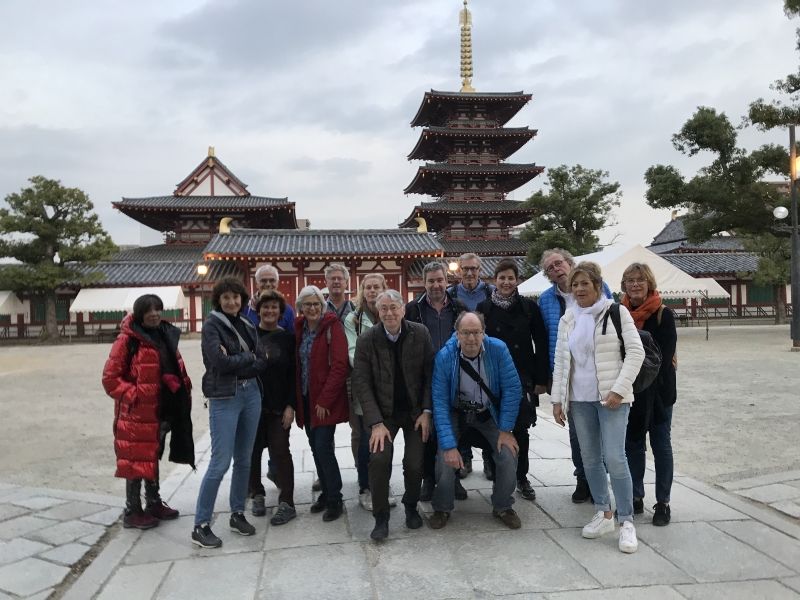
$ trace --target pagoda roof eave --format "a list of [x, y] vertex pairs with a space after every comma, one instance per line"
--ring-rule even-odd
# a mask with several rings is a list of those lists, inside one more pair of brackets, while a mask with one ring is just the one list
[[[455, 175], [468, 176], [492, 176], [505, 179], [516, 178], [509, 187], [503, 187], [504, 191], [510, 191], [523, 185], [544, 171], [544, 167], [538, 166], [534, 163], [528, 164], [510, 164], [506, 163], [494, 165], [446, 165], [428, 164], [420, 167], [411, 183], [405, 188], [404, 193], [409, 194], [413, 193], [437, 196], [449, 187], [448, 183]], [[425, 180], [425, 176], [433, 176], [444, 180], [444, 184], [435, 189]]]
[[436, 100], [440, 102], [461, 102], [468, 100], [486, 102], [515, 102], [519, 104], [517, 108], [506, 120], [508, 120], [526, 104], [531, 100], [532, 95], [522, 91], [512, 92], [499, 92], [489, 93], [467, 92], [456, 92], [438, 91], [433, 89], [425, 92], [420, 106], [415, 116], [410, 123], [412, 127], [428, 125], [429, 121], [431, 115], [427, 114], [432, 100]]
[[[451, 202], [443, 201], [439, 202], [423, 203], [414, 207], [411, 214], [398, 226], [402, 228], [417, 227], [416, 218], [421, 217], [430, 223], [432, 217], [438, 217], [463, 214], [468, 215], [483, 214], [510, 217], [509, 225], [518, 224], [530, 220], [536, 210], [527, 206], [525, 202], [507, 200], [505, 201], [461, 202]], [[513, 224], [510, 221], [519, 221]]]
[[415, 146], [407, 156], [408, 160], [436, 160], [436, 156], [429, 152], [429, 145], [438, 142], [439, 138], [458, 139], [480, 139], [485, 138], [518, 140], [511, 144], [501, 152], [502, 158], [506, 158], [512, 154], [536, 136], [538, 132], [527, 127], [513, 128], [464, 129], [441, 127], [426, 127], [421, 133]]

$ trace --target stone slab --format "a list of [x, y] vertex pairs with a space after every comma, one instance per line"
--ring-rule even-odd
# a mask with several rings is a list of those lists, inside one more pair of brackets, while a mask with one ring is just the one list
[[785, 578], [780, 580], [783, 584], [799, 593], [800, 593], [800, 576], [795, 577]]
[[112, 573], [120, 563], [133, 544], [143, 532], [139, 530], [121, 528], [116, 531], [116, 535], [112, 536], [104, 548], [93, 560], [80, 576], [63, 595], [60, 600], [84, 600], [94, 597], [103, 584], [109, 579]]
[[676, 591], [689, 600], [752, 600], [758, 598], [773, 600], [795, 600], [799, 597], [796, 592], [782, 585], [776, 581], [764, 580], [766, 581], [751, 581], [681, 585], [675, 586]]
[[737, 480], [721, 484], [724, 489], [731, 490], [740, 490], [762, 486], [793, 480], [800, 480], [800, 470], [794, 470], [762, 475], [755, 477]]
[[596, 590], [562, 592], [545, 595], [547, 600], [643, 600], [686, 600], [680, 594], [670, 587], [658, 585], [643, 587], [607, 588]]
[[333, 544], [339, 544], [351, 542], [351, 536], [348, 530], [348, 514], [334, 521], [324, 524], [320, 514], [312, 514], [308, 512], [308, 507], [297, 506], [297, 517], [288, 523], [280, 526], [269, 526], [266, 535], [264, 550]]
[[49, 600], [54, 591], [54, 588], [49, 588], [31, 596], [27, 596], [26, 600]]
[[545, 459], [534, 461], [531, 467], [530, 475], [546, 486], [575, 486], [574, 468], [571, 459], [562, 458], [564, 459]]
[[683, 583], [694, 583], [693, 579], [640, 541], [637, 552], [628, 556], [622, 556], [618, 548], [618, 530], [599, 539], [589, 540], [582, 538], [580, 529], [560, 529], [547, 532], [549, 536], [565, 550], [595, 578], [604, 586], [612, 587], [624, 582], [626, 586]]
[[[188, 596], [195, 600], [217, 600], [221, 598], [251, 598], [262, 567], [263, 555], [259, 552], [238, 555], [226, 555], [209, 557], [202, 560], [188, 560], [176, 562], [166, 575], [155, 597], [158, 600], [185, 600]], [[302, 572], [296, 570], [295, 577]], [[314, 572], [310, 570], [306, 573]]]
[[782, 483], [777, 483], [768, 485], [737, 491], [738, 494], [751, 499], [768, 504], [786, 500], [792, 500], [800, 498], [800, 489], [793, 486]]
[[10, 540], [17, 537], [25, 536], [39, 529], [51, 526], [56, 522], [52, 520], [41, 518], [37, 516], [25, 515], [0, 522], [0, 540]]
[[38, 513], [38, 515], [44, 518], [55, 519], [63, 521], [82, 518], [105, 510], [109, 507], [106, 505], [76, 501], [72, 501], [51, 508]]
[[562, 527], [582, 527], [591, 520], [596, 511], [593, 504], [589, 503], [576, 504], [571, 502], [571, 497], [574, 487], [570, 486], [541, 487], [536, 487], [537, 497], [536, 504], [553, 520]]
[[13, 501], [13, 504], [32, 510], [39, 511], [63, 504], [67, 503], [67, 501], [62, 499], [45, 496], [35, 496], [28, 498], [21, 498]]
[[47, 550], [51, 548], [51, 546], [22, 538], [16, 538], [6, 542], [0, 542], [0, 565], [4, 565], [12, 563]]
[[0, 567], [0, 590], [21, 596], [28, 596], [59, 584], [70, 572], [68, 568], [35, 558], [27, 558], [21, 561]]
[[564, 443], [563, 441], [550, 439], [546, 440], [532, 439], [530, 442], [530, 452], [532, 457], [548, 459], [571, 459], [571, 449], [568, 443]]
[[373, 593], [370, 572], [365, 551], [360, 543], [345, 543], [270, 550], [265, 553], [260, 587], [256, 596], [259, 600], [306, 600], [310, 598], [321, 598], [323, 589], [325, 600], [367, 600], [375, 597]]
[[[505, 531], [463, 535], [449, 535], [441, 537], [458, 561], [464, 575], [471, 584], [477, 595], [488, 596], [586, 589], [599, 587], [598, 582], [586, 572], [584, 568], [542, 531], [536, 530]], [[496, 556], [499, 560], [486, 560], [487, 556]]]
[[78, 543], [69, 543], [52, 549], [46, 552], [40, 553], [40, 557], [66, 566], [70, 566], [76, 563], [91, 549], [90, 546]]
[[105, 526], [110, 526], [119, 520], [123, 513], [122, 509], [117, 507], [113, 507], [84, 517], [80, 520]]
[[102, 526], [77, 520], [72, 520], [47, 527], [28, 534], [27, 537], [56, 546], [65, 544], [91, 534], [102, 534], [106, 531]]
[[[671, 492], [671, 523], [681, 522], [712, 521], [746, 519], [747, 515], [733, 509], [723, 503], [687, 487], [681, 482], [676, 481], [673, 485]], [[653, 485], [645, 484], [645, 490], [646, 494], [645, 503], [647, 513], [652, 514], [651, 506], [655, 503], [655, 491]], [[647, 501], [648, 497], [653, 502]]]
[[800, 489], [800, 479], [798, 479], [796, 480], [784, 482], [787, 484]]
[[800, 520], [800, 502], [788, 500], [784, 500], [786, 501], [781, 501], [770, 504], [771, 507], [787, 515]]
[[23, 507], [18, 506], [11, 504], [0, 504], [0, 522], [25, 514], [29, 512], [29, 510]]
[[672, 523], [667, 527], [656, 527], [649, 525], [642, 525], [637, 528], [640, 539], [679, 568], [693, 577], [699, 582], [737, 581], [751, 579], [789, 576], [793, 573], [774, 560], [713, 527], [709, 523], [697, 522], [693, 523]]
[[105, 531], [96, 531], [88, 535], [82, 537], [77, 540], [77, 542], [90, 546], [94, 546], [105, 534]]
[[96, 600], [119, 600], [127, 598], [148, 599], [152, 598], [172, 564], [171, 562], [158, 562], [147, 564], [121, 567], [106, 584]]
[[759, 522], [749, 520], [745, 521], [717, 522], [713, 523], [715, 527], [749, 545], [791, 569], [800, 569], [800, 541]]

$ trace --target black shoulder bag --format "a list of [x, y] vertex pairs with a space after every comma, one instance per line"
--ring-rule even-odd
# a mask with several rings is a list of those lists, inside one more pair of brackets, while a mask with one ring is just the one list
[[459, 363], [462, 370], [472, 379], [476, 382], [487, 396], [498, 411], [500, 410], [500, 401], [493, 393], [483, 380], [479, 373], [475, 369], [469, 361], [460, 356], [459, 359]]

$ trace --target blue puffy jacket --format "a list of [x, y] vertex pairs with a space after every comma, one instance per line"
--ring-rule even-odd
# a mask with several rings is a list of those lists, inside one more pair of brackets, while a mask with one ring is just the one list
[[[490, 403], [489, 410], [500, 431], [511, 431], [514, 427], [517, 417], [522, 394], [522, 387], [510, 353], [505, 342], [485, 335], [483, 346], [484, 365], [487, 379], [486, 383], [496, 397], [500, 398], [500, 408], [499, 415], [494, 405]], [[450, 414], [456, 404], [460, 380], [460, 368], [459, 363], [460, 349], [455, 334], [436, 355], [434, 364], [432, 390], [432, 397], [434, 421], [440, 447], [446, 451], [458, 446], [453, 431]]]
[[[554, 282], [551, 287], [541, 294], [538, 300], [539, 307], [543, 318], [546, 331], [548, 336], [549, 348], [549, 364], [550, 374], [552, 375], [554, 368], [554, 357], [557, 340], [558, 327], [560, 319], [565, 313], [566, 307], [564, 299], [556, 293], [557, 286]], [[610, 289], [604, 281], [603, 284], [603, 292], [606, 298], [612, 298], [612, 294]]]

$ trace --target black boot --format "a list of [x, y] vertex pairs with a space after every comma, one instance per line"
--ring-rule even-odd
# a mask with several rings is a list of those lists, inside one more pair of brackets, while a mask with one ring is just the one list
[[577, 479], [576, 488], [572, 495], [572, 502], [577, 504], [587, 502], [585, 501], [591, 500], [591, 495], [588, 483], [586, 479]]
[[172, 520], [178, 518], [180, 512], [168, 506], [161, 498], [159, 491], [160, 488], [158, 480], [144, 480], [146, 507], [146, 513], [160, 520]]
[[143, 512], [142, 508], [141, 493], [141, 487], [142, 479], [126, 479], [126, 513], [139, 513]]
[[418, 529], [422, 527], [423, 523], [422, 519], [416, 507], [416, 506], [405, 505], [406, 523], [406, 527], [410, 529]]
[[382, 511], [382, 512], [375, 514], [375, 525], [370, 537], [376, 541], [381, 541], [387, 538], [388, 534], [389, 512], [387, 511]]

